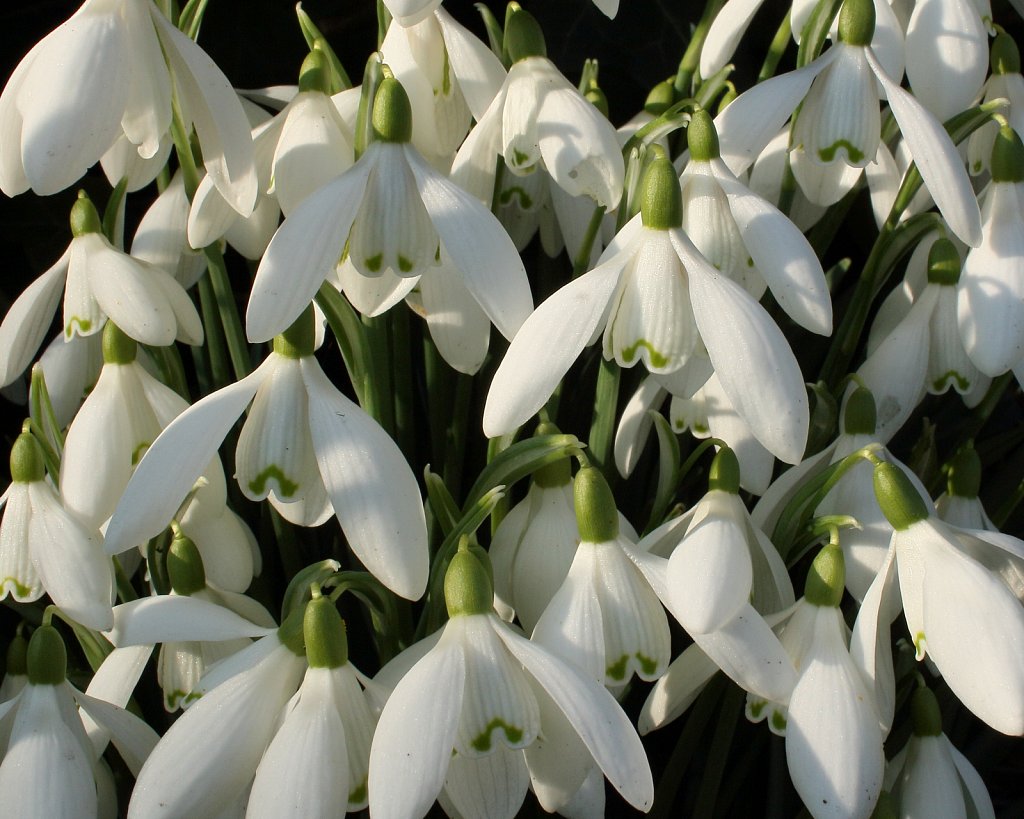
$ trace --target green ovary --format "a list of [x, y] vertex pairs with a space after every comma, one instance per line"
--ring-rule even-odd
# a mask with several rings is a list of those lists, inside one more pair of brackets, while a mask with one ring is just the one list
[[498, 716], [491, 720], [480, 734], [472, 740], [471, 744], [474, 749], [481, 752], [489, 752], [492, 747], [491, 735], [495, 729], [502, 729], [509, 744], [514, 746], [521, 742], [523, 737], [523, 729], [509, 725]]
[[271, 464], [258, 474], [248, 485], [249, 489], [255, 494], [262, 495], [269, 480], [275, 480], [282, 498], [290, 498], [299, 490], [299, 484], [289, 480], [281, 469], [277, 465]]

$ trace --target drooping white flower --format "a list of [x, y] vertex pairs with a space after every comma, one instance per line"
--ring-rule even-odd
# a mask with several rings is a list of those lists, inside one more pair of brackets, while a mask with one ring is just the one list
[[915, 160], [925, 184], [953, 232], [969, 245], [976, 246], [981, 241], [980, 215], [970, 182], [956, 148], [938, 121], [892, 78], [870, 44], [876, 23], [872, 0], [846, 0], [839, 16], [839, 41], [806, 67], [761, 83], [734, 100], [716, 119], [724, 161], [735, 174], [747, 168], [799, 104], [800, 110], [793, 127], [792, 144], [801, 147], [810, 160], [824, 164], [839, 162], [862, 168], [875, 158], [880, 140], [879, 95], [883, 93]]
[[[1024, 132], [1024, 78], [1021, 74], [1020, 54], [1015, 42], [1009, 34], [1000, 30], [993, 41], [991, 52], [991, 73], [984, 85], [983, 104], [999, 98], [1009, 100], [1009, 109], [1006, 113], [1010, 125], [1017, 134]], [[1001, 126], [995, 122], [988, 122], [971, 134], [968, 143], [968, 168], [972, 174], [979, 174], [988, 170], [996, 137]]]
[[[491, 607], [493, 592], [484, 567], [470, 551], [459, 549], [446, 574], [446, 596], [450, 619], [431, 649], [401, 678], [383, 709], [370, 753], [369, 788], [371, 813], [378, 818], [424, 816], [448, 781], [447, 796], [461, 812], [483, 805], [501, 815], [513, 815], [520, 806], [532, 778], [539, 795], [547, 784], [572, 796], [595, 765], [631, 805], [645, 811], [653, 800], [653, 785], [646, 757], [632, 726], [609, 693], [585, 673], [524, 638], [495, 616]], [[399, 770], [394, 759], [404, 760]], [[460, 801], [470, 794], [475, 801]]]
[[391, 276], [394, 284], [388, 304], [396, 303], [415, 286], [419, 277], [431, 275], [439, 249], [459, 272], [462, 283], [506, 338], [512, 336], [532, 307], [528, 281], [515, 248], [492, 214], [470, 196], [433, 170], [410, 145], [411, 111], [406, 93], [394, 79], [383, 80], [374, 104], [374, 121], [379, 139], [371, 143], [359, 161], [348, 171], [306, 198], [276, 233], [257, 271], [246, 317], [248, 338], [265, 341], [288, 327], [308, 305], [327, 276], [334, 270], [347, 243], [349, 260], [361, 276]]
[[764, 311], [740, 286], [711, 267], [679, 228], [682, 220], [680, 190], [671, 163], [663, 157], [652, 161], [644, 175], [641, 213], [624, 227], [604, 252], [598, 266], [555, 293], [531, 315], [517, 335], [494, 376], [484, 410], [484, 431], [490, 438], [513, 430], [540, 408], [583, 349], [603, 330], [605, 358], [630, 367], [642, 359], [650, 373], [672, 374], [680, 370], [703, 346], [733, 406], [768, 450], [787, 462], [798, 462], [807, 439], [808, 411], [799, 368], [785, 338]]
[[269, 497], [282, 516], [300, 525], [321, 525], [334, 510], [356, 556], [390, 589], [413, 600], [423, 592], [427, 577], [426, 526], [417, 483], [398, 447], [377, 424], [330, 383], [312, 353], [313, 320], [311, 309], [293, 333], [278, 338], [274, 351], [256, 371], [239, 382], [207, 396], [177, 417], [150, 446], [118, 503], [107, 532], [107, 549], [112, 553], [123, 551], [163, 530], [235, 421], [252, 401], [253, 407], [240, 435], [236, 455], [237, 478], [242, 492], [255, 501]]
[[195, 125], [207, 170], [233, 207], [244, 215], [251, 211], [256, 198], [256, 180], [246, 119], [231, 85], [210, 58], [195, 43], [174, 27], [150, 0], [87, 0], [70, 19], [49, 34], [22, 59], [0, 96], [0, 187], [9, 197], [31, 188], [44, 196], [71, 186], [112, 147], [123, 133], [145, 159], [157, 153], [171, 125], [172, 84], [176, 92], [187, 129]]

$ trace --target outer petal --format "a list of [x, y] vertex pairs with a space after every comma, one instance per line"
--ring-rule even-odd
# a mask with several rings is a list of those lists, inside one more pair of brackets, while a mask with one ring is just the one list
[[474, 118], [479, 122], [504, 81], [506, 73], [497, 57], [481, 42], [439, 6], [434, 13], [440, 27], [452, 70], [458, 80], [461, 91]]
[[[425, 815], [441, 789], [448, 769], [462, 706], [466, 666], [462, 649], [458, 641], [443, 638], [401, 680], [388, 700], [379, 720], [370, 753], [369, 776], [370, 811], [376, 819], [399, 819]], [[396, 770], [395, 762], [402, 759], [401, 771]]]
[[29, 530], [32, 513], [29, 484], [15, 482], [5, 491], [2, 500], [6, 506], [0, 526], [0, 597], [6, 597], [9, 592], [17, 602], [30, 602], [42, 596], [44, 589], [32, 562], [29, 541]]
[[472, 816], [476, 815], [489, 817], [513, 819], [521, 808], [530, 783], [530, 779], [523, 753], [500, 746], [491, 753], [481, 757], [471, 757], [455, 754], [450, 762], [441, 799], [442, 807], [448, 802], [455, 810], [448, 815]]
[[688, 271], [695, 320], [723, 388], [739, 414], [746, 420], [754, 434], [769, 451], [788, 463], [797, 463], [801, 459], [806, 442], [809, 424], [809, 413], [802, 375], [786, 339], [760, 306], [740, 287], [703, 263], [680, 232], [671, 231], [673, 242]]
[[70, 252], [69, 248], [56, 263], [32, 283], [9, 308], [0, 327], [0, 386], [6, 386], [13, 382], [28, 366], [48, 333], [61, 296], [68, 271]]
[[72, 689], [75, 698], [82, 710], [93, 721], [104, 727], [103, 734], [98, 744], [97, 753], [101, 753], [108, 740], [112, 741], [131, 772], [137, 776], [145, 761], [156, 745], [159, 738], [155, 731], [140, 718], [122, 708]]
[[980, 214], [970, 181], [958, 151], [941, 125], [909, 94], [893, 82], [879, 65], [871, 51], [867, 48], [866, 53], [868, 62], [882, 86], [892, 112], [909, 147], [924, 183], [953, 233], [970, 246], [977, 247], [981, 240], [981, 223]]
[[667, 393], [656, 379], [648, 377], [640, 385], [623, 410], [615, 435], [614, 450], [616, 467], [622, 476], [628, 478], [636, 467], [648, 438], [652, 422], [649, 412], [661, 404]]
[[235, 639], [242, 637], [263, 637], [276, 629], [255, 624], [224, 607], [196, 597], [164, 595], [140, 599], [116, 606], [113, 611], [113, 626], [106, 636], [117, 647], [183, 641], [215, 641]]
[[728, 63], [757, 11], [761, 6], [764, 0], [732, 0], [723, 6], [713, 20], [700, 53], [700, 76], [709, 78]]
[[181, 503], [207, 465], [222, 440], [252, 399], [260, 384], [276, 364], [272, 355], [261, 367], [241, 381], [206, 397], [176, 418], [152, 444], [130, 480], [112, 517], [106, 533], [106, 547], [109, 554], [117, 554], [158, 534], [175, 515]]
[[508, 433], [524, 422], [545, 403], [559, 382], [601, 325], [624, 266], [632, 256], [633, 248], [627, 248], [593, 270], [565, 286], [550, 297], [528, 318], [513, 340], [492, 381], [485, 406], [483, 428], [489, 438]]
[[896, 550], [890, 546], [884, 563], [875, 580], [868, 589], [855, 622], [851, 639], [850, 650], [851, 657], [868, 682], [873, 684], [876, 704], [879, 714], [883, 731], [887, 733], [892, 723], [895, 706], [895, 682], [890, 634], [890, 626], [899, 613], [899, 599], [897, 591], [895, 566]]
[[656, 681], [645, 702], [638, 719], [638, 731], [643, 735], [668, 724], [678, 718], [696, 699], [719, 668], [698, 645], [694, 643], [672, 662], [665, 674]]
[[512, 339], [533, 308], [533, 302], [525, 270], [513, 243], [492, 213], [481, 205], [479, 201], [431, 169], [414, 150], [407, 148], [405, 152], [425, 206], [444, 248], [455, 267], [460, 270], [467, 288], [506, 338]]
[[458, 272], [448, 260], [446, 251], [442, 251], [442, 263], [436, 267], [420, 280], [420, 292], [426, 320], [433, 340], [445, 361], [457, 371], [471, 375], [475, 374], [482, 365], [488, 350], [490, 334], [490, 320], [463, 282]]
[[428, 571], [427, 538], [425, 520], [418, 484], [398, 447], [377, 424], [330, 383], [314, 359], [306, 358], [302, 360], [303, 379], [309, 395], [309, 421], [317, 462], [333, 506], [352, 549], [370, 571], [396, 593], [409, 599], [417, 599], [425, 588]]
[[397, 22], [403, 26], [412, 26], [423, 19], [439, 6], [442, 0], [388, 0], [385, 4]]

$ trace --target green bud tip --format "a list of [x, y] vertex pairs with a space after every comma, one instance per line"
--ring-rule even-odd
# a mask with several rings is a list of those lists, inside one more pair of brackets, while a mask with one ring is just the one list
[[1024, 181], [1024, 145], [1015, 131], [1007, 126], [1002, 126], [999, 131], [994, 141], [991, 160], [991, 176], [993, 182], [1002, 182], [1015, 183]]
[[980, 489], [982, 464], [976, 450], [971, 443], [959, 449], [949, 465], [947, 476], [947, 490], [949, 495], [973, 499], [978, 497]]
[[665, 230], [682, 227], [682, 198], [677, 174], [671, 162], [660, 146], [653, 146], [653, 157], [644, 170], [639, 183], [638, 198], [644, 226], [654, 229]]
[[644, 104], [644, 110], [648, 113], [654, 116], [659, 116], [675, 103], [675, 90], [673, 80], [664, 80], [656, 85], [649, 93]]
[[137, 347], [137, 342], [125, 334], [112, 320], [108, 319], [105, 324], [102, 335], [102, 352], [104, 364], [112, 364], [125, 365], [136, 361]]
[[70, 215], [70, 225], [73, 237], [79, 237], [88, 233], [102, 233], [102, 225], [99, 215], [95, 207], [84, 190], [80, 190], [76, 201], [72, 207]]
[[450, 562], [445, 574], [444, 587], [447, 610], [450, 618], [462, 615], [489, 614], [493, 611], [493, 584], [486, 566], [470, 546], [468, 537], [463, 537], [459, 544], [458, 550]]
[[709, 161], [720, 157], [720, 152], [718, 136], [710, 113], [704, 109], [698, 109], [692, 113], [687, 130], [688, 146], [692, 161]]
[[595, 106], [605, 118], [609, 118], [609, 106], [607, 98], [602, 89], [596, 83], [592, 83], [587, 89], [584, 95], [585, 99]]
[[67, 660], [64, 642], [56, 628], [51, 625], [43, 625], [36, 629], [29, 642], [27, 653], [27, 673], [30, 685], [59, 685], [65, 681]]
[[993, 74], [1019, 74], [1021, 70], [1020, 53], [1014, 40], [1007, 32], [1000, 31], [993, 40], [991, 51], [991, 69]]
[[959, 281], [961, 269], [961, 262], [959, 254], [954, 244], [948, 238], [942, 237], [935, 241], [929, 251], [927, 266], [928, 270], [928, 281], [936, 284], [952, 286], [956, 285]]
[[273, 343], [274, 352], [281, 356], [292, 359], [299, 359], [313, 354], [315, 343], [315, 317], [312, 304], [310, 304], [300, 315], [292, 325], [281, 334], [275, 337]]
[[840, 12], [838, 24], [839, 42], [855, 46], [869, 46], [874, 34], [876, 20], [873, 0], [845, 0]]
[[8, 647], [6, 655], [6, 674], [9, 676], [23, 676], [27, 674], [27, 659], [29, 642], [20, 633], [16, 633]]
[[206, 578], [202, 558], [199, 551], [194, 542], [178, 529], [175, 534], [170, 545], [166, 561], [168, 574], [171, 586], [175, 593], [184, 596], [190, 596], [206, 587]]
[[938, 736], [942, 734], [942, 720], [940, 708], [936, 698], [930, 689], [925, 686], [920, 686], [914, 691], [911, 701], [911, 714], [914, 734], [919, 737]]
[[535, 18], [516, 4], [510, 4], [510, 13], [507, 17], [504, 39], [504, 49], [513, 63], [532, 57], [546, 57], [547, 53], [545, 40], [541, 29]]
[[738, 494], [740, 485], [740, 468], [737, 457], [732, 449], [728, 447], [722, 447], [715, 456], [710, 467], [708, 485], [709, 491], [718, 490], [733, 494]]
[[903, 470], [893, 463], [884, 462], [874, 467], [873, 478], [875, 496], [884, 515], [891, 525], [898, 531], [906, 530], [915, 523], [925, 520], [930, 516], [928, 508], [918, 491]]
[[307, 658], [310, 668], [337, 668], [348, 662], [348, 648], [345, 624], [332, 601], [325, 597], [317, 597], [306, 604], [303, 619], [303, 632]]
[[820, 550], [811, 565], [805, 583], [804, 595], [807, 602], [820, 607], [838, 607], [842, 601], [845, 579], [845, 562], [842, 550], [838, 545], [830, 543]]
[[314, 91], [325, 93], [330, 93], [331, 72], [329, 63], [325, 54], [318, 49], [313, 49], [305, 58], [300, 69], [298, 88], [300, 92]]
[[372, 116], [372, 125], [375, 138], [383, 142], [404, 143], [411, 141], [412, 131], [412, 114], [410, 102], [407, 93], [399, 81], [393, 77], [386, 76], [381, 82], [377, 90], [373, 105]]
[[574, 503], [578, 529], [581, 539], [586, 542], [601, 543], [613, 541], [619, 535], [619, 523], [618, 512], [614, 497], [606, 480], [598, 467], [586, 466], [579, 470], [576, 476], [574, 486]]
[[31, 433], [23, 432], [16, 439], [12, 448], [10, 458], [10, 471], [13, 482], [28, 483], [44, 480], [45, 475], [45, 461], [42, 449], [38, 442]]
[[856, 435], [860, 434], [873, 435], [876, 431], [876, 405], [873, 395], [870, 390], [862, 386], [857, 386], [851, 394], [845, 406], [843, 420], [845, 433], [849, 435]]

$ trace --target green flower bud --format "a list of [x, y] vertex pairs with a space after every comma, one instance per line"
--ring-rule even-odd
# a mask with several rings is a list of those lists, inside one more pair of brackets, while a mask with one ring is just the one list
[[876, 405], [873, 395], [869, 389], [859, 385], [851, 394], [845, 408], [843, 421], [845, 433], [851, 435], [863, 434], [872, 435], [876, 432]]
[[45, 475], [45, 460], [41, 446], [31, 433], [23, 432], [16, 439], [11, 451], [10, 460], [10, 470], [13, 482], [28, 483], [44, 480]]
[[845, 578], [845, 562], [841, 547], [830, 543], [820, 550], [811, 565], [805, 583], [804, 595], [807, 602], [820, 607], [838, 607], [843, 597]]
[[740, 468], [737, 457], [732, 449], [728, 447], [722, 447], [715, 456], [710, 467], [708, 485], [709, 491], [718, 490], [733, 494], [738, 494], [740, 485]]
[[380, 83], [374, 100], [372, 112], [372, 125], [375, 138], [383, 142], [398, 143], [408, 143], [412, 138], [412, 112], [408, 96], [400, 82], [392, 77], [385, 77]]
[[298, 87], [300, 92], [315, 91], [325, 93], [330, 93], [331, 69], [326, 55], [318, 49], [314, 49], [307, 56], [301, 65]]
[[654, 155], [644, 170], [638, 186], [637, 197], [644, 226], [654, 229], [665, 230], [682, 227], [682, 198], [677, 174], [671, 162], [660, 146], [653, 146]]
[[911, 701], [911, 711], [914, 735], [919, 737], [938, 736], [942, 735], [942, 721], [941, 712], [936, 698], [930, 689], [922, 685], [914, 691]]
[[900, 467], [885, 461], [874, 468], [873, 477], [875, 496], [884, 515], [891, 525], [898, 531], [904, 531], [914, 524], [930, 517], [928, 507], [913, 484]]
[[[541, 467], [532, 474], [533, 482], [541, 488], [553, 488], [567, 485], [571, 480], [571, 458], [561, 458], [559, 460]], [[549, 422], [539, 424], [535, 433], [536, 436], [555, 435], [561, 433], [557, 426]]]
[[58, 685], [65, 682], [67, 661], [65, 645], [58, 631], [51, 625], [42, 625], [34, 632], [29, 642], [27, 652], [27, 673], [30, 685]]
[[614, 540], [619, 535], [619, 523], [618, 512], [614, 497], [606, 480], [598, 468], [591, 466], [585, 466], [577, 473], [574, 485], [574, 503], [578, 529], [582, 540], [586, 542], [602, 543]]
[[72, 207], [70, 217], [70, 225], [73, 237], [79, 237], [89, 233], [102, 233], [102, 222], [95, 207], [84, 190], [80, 190], [76, 201]]
[[840, 12], [838, 26], [839, 42], [855, 46], [869, 46], [874, 34], [876, 20], [873, 0], [845, 0]]
[[313, 599], [306, 604], [303, 620], [303, 632], [307, 659], [310, 667], [317, 668], [337, 668], [348, 662], [348, 648], [345, 624], [333, 603], [326, 596]]
[[602, 89], [596, 83], [592, 83], [587, 89], [584, 95], [585, 98], [598, 109], [605, 118], [609, 118], [609, 107], [607, 98]]
[[462, 615], [489, 614], [493, 612], [493, 585], [487, 568], [470, 547], [468, 539], [464, 537], [461, 542], [446, 571], [444, 583], [444, 590], [447, 609], [450, 618]]
[[943, 237], [935, 241], [929, 252], [927, 265], [928, 269], [928, 282], [942, 285], [953, 286], [957, 284], [960, 278], [961, 266], [960, 256], [956, 248], [950, 240]]
[[16, 633], [7, 650], [6, 657], [6, 674], [9, 676], [25, 676], [27, 673], [27, 659], [29, 642], [19, 633]]
[[185, 596], [190, 596], [206, 587], [206, 578], [202, 558], [198, 549], [191, 539], [178, 530], [171, 542], [166, 561], [167, 570], [171, 586], [175, 593]]
[[112, 364], [125, 365], [134, 362], [136, 358], [138, 345], [136, 341], [125, 334], [113, 321], [108, 319], [104, 327], [102, 335], [102, 348], [103, 360], [105, 364]]
[[547, 57], [546, 45], [542, 30], [534, 17], [524, 10], [516, 2], [509, 5], [510, 14], [507, 16], [503, 47], [513, 64], [531, 57]]
[[993, 182], [1004, 182], [1015, 183], [1024, 181], [1024, 145], [1015, 131], [1007, 126], [1002, 126], [999, 131], [994, 142], [991, 160], [991, 177]]
[[644, 110], [648, 113], [654, 116], [659, 116], [675, 103], [675, 88], [672, 80], [664, 80], [656, 85], [649, 93], [644, 104]]
[[290, 359], [298, 359], [312, 355], [314, 351], [315, 341], [315, 318], [312, 304], [310, 304], [300, 315], [292, 325], [281, 334], [275, 337], [273, 343], [274, 353]]
[[1013, 38], [1005, 32], [1001, 31], [994, 38], [991, 48], [991, 57], [990, 61], [992, 73], [1001, 75], [1021, 73], [1021, 64], [1019, 50]]
[[720, 157], [720, 150], [717, 132], [710, 113], [704, 109], [699, 109], [692, 114], [687, 131], [688, 148], [693, 161], [709, 161]]
[[977, 498], [980, 490], [982, 464], [973, 444], [968, 444], [957, 451], [949, 466], [947, 476], [947, 491], [949, 495], [972, 499]]

